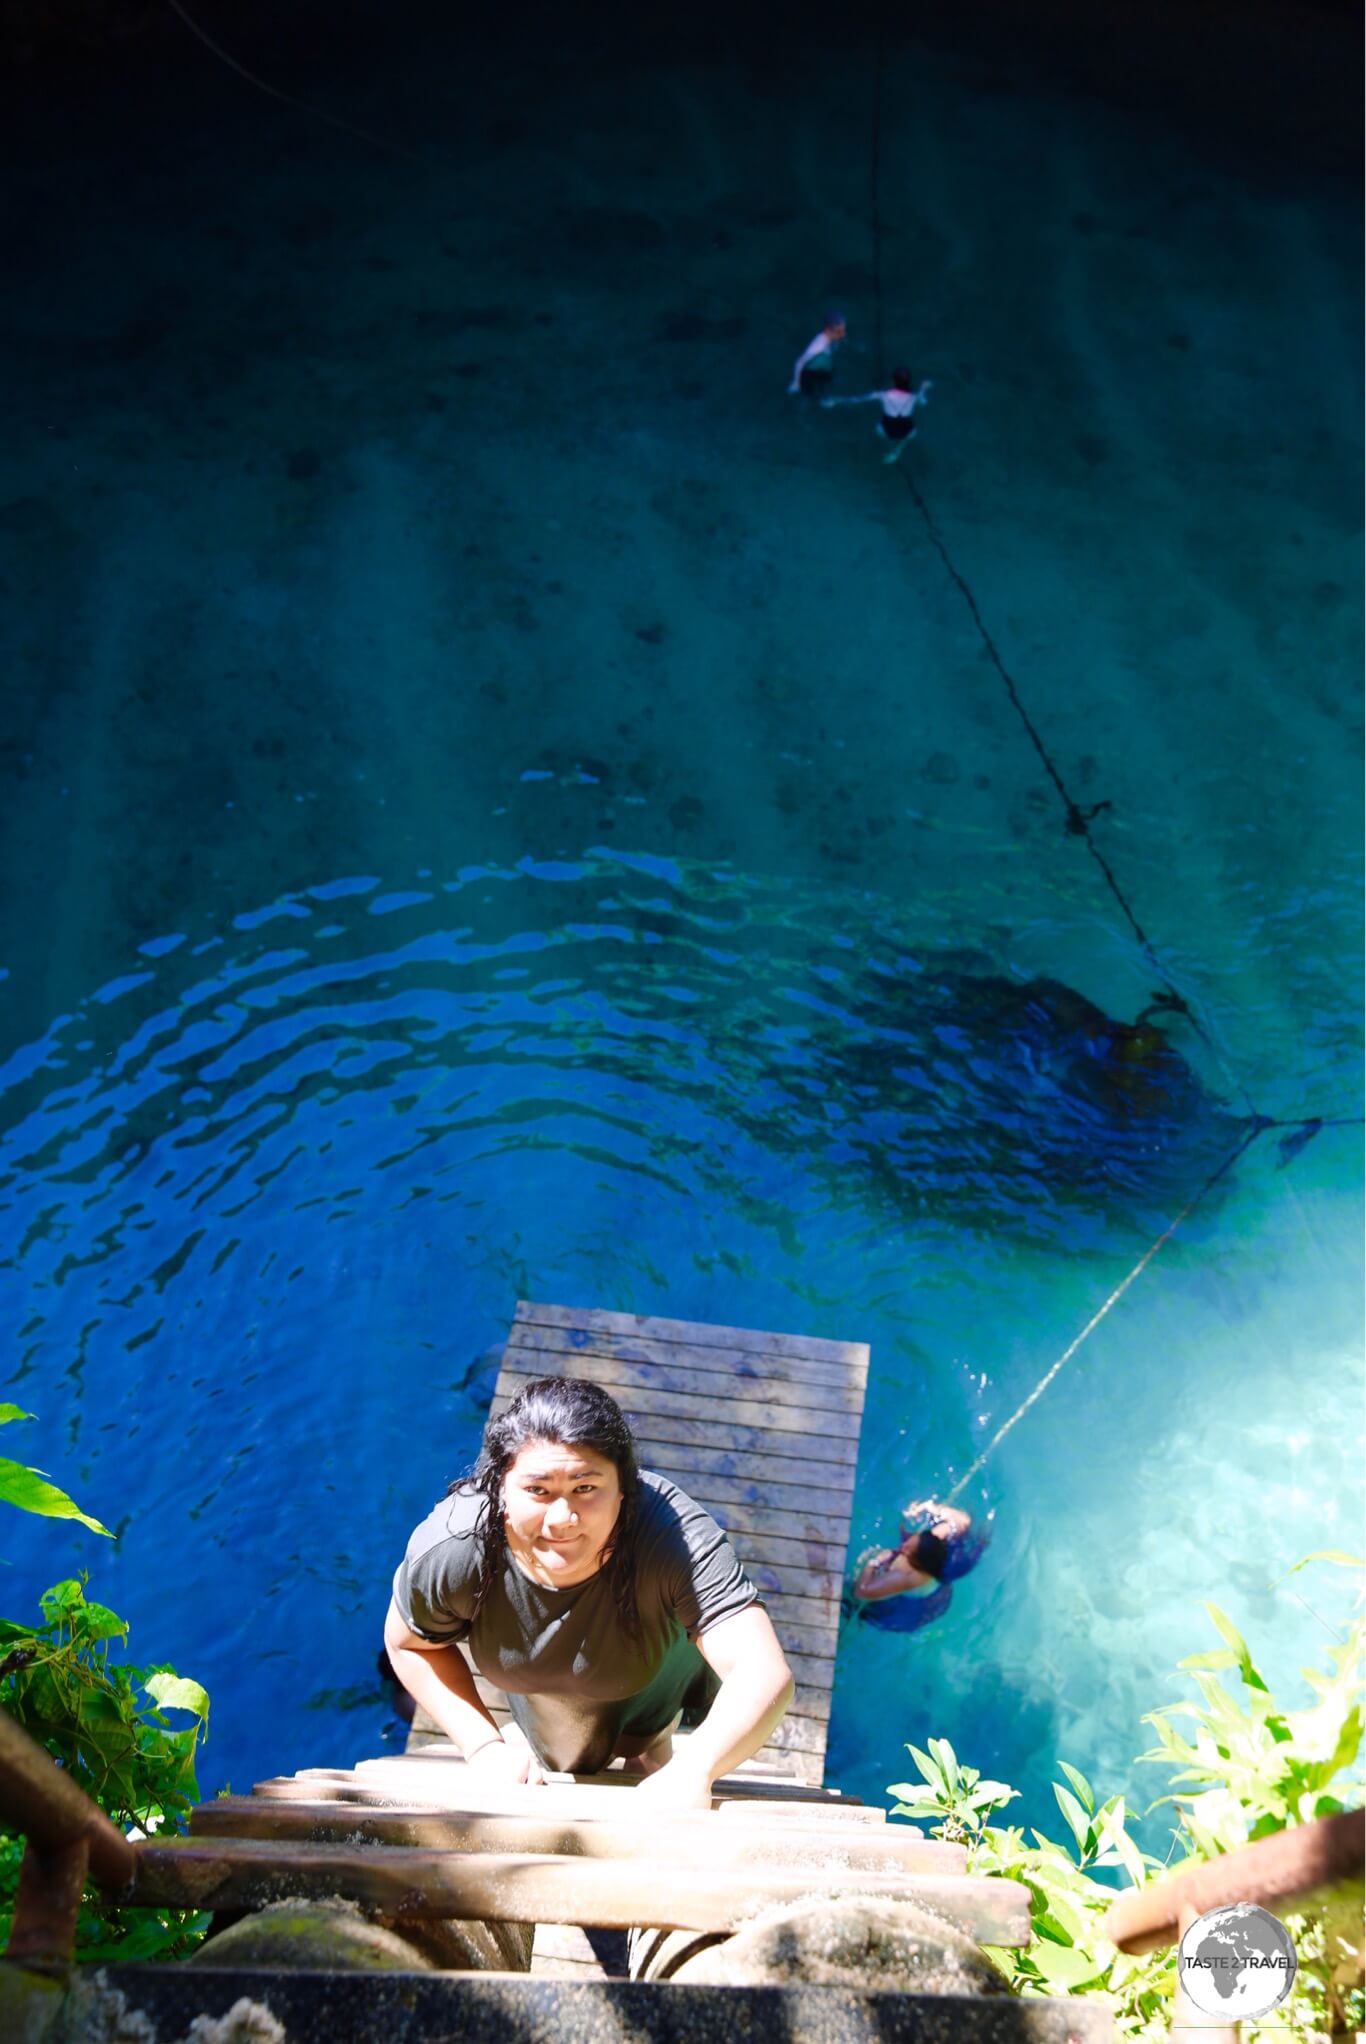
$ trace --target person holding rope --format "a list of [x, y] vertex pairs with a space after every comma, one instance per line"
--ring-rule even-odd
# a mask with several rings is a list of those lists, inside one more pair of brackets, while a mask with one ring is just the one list
[[824, 400], [833, 382], [835, 351], [846, 339], [846, 325], [842, 315], [833, 313], [795, 362], [788, 388], [788, 394], [799, 394]]
[[911, 371], [903, 366], [894, 370], [891, 385], [886, 389], [869, 392], [857, 397], [822, 397], [822, 407], [877, 402], [881, 408], [876, 429], [889, 445], [883, 456], [884, 463], [890, 464], [898, 461], [906, 445], [916, 434], [915, 413], [927, 403], [932, 384], [927, 380], [916, 386]]
[[[947, 1610], [951, 1601], [951, 1583], [969, 1572], [981, 1557], [990, 1537], [987, 1527], [975, 1531], [970, 1516], [959, 1508], [929, 1500], [914, 1500], [906, 1506], [901, 1519], [901, 1539], [895, 1548], [880, 1548], [862, 1557], [852, 1588], [853, 1607], [859, 1619], [886, 1631], [913, 1632], [923, 1628]], [[888, 1605], [884, 1600], [905, 1599]]]
[[[478, 1463], [415, 1529], [395, 1579], [383, 1639], [394, 1675], [461, 1751], [478, 1780], [541, 1784], [547, 1771], [595, 1774], [617, 1758], [643, 1777], [636, 1791], [663, 1809], [710, 1808], [712, 1784], [762, 1747], [792, 1701], [793, 1679], [757, 1591], [715, 1520], [670, 1480], [637, 1466], [633, 1438], [622, 1411], [604, 1389], [583, 1379], [532, 1380], [486, 1428]], [[500, 1729], [480, 1697], [459, 1643], [466, 1641], [476, 1670], [506, 1695], [513, 1720]], [[685, 1710], [700, 1720], [676, 1753], [671, 1738]]]

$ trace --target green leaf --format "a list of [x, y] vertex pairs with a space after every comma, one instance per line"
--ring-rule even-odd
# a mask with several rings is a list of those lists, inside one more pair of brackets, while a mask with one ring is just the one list
[[1336, 1565], [1357, 1569], [1366, 1568], [1366, 1559], [1337, 1549], [1314, 1550], [1300, 1559], [1276, 1582], [1283, 1581], [1314, 1561], [1326, 1561]]
[[0, 1456], [0, 1501], [30, 1513], [51, 1518], [78, 1520], [91, 1530], [105, 1537], [113, 1537], [108, 1528], [81, 1510], [69, 1496], [45, 1478], [42, 1473], [10, 1459]]
[[1081, 1772], [1061, 1759], [1058, 1764], [1087, 1812], [1093, 1812], [1095, 1804], [1093, 1791], [1085, 1776]]
[[115, 1638], [126, 1639], [129, 1625], [107, 1607], [101, 1604], [82, 1599], [80, 1605], [73, 1610], [72, 1625], [73, 1638], [84, 1645]]
[[1018, 1797], [1020, 1792], [999, 1781], [985, 1780], [978, 1782], [966, 1799], [966, 1806], [971, 1809], [1004, 1807], [1009, 1801]]
[[1073, 1833], [1080, 1852], [1085, 1852], [1090, 1832], [1090, 1820], [1087, 1813], [1067, 1789], [1054, 1782], [1054, 1793], [1064, 1817]]
[[32, 1419], [34, 1415], [11, 1403], [0, 1403], [0, 1425], [14, 1420]]
[[930, 1757], [918, 1748], [909, 1744], [906, 1750], [910, 1753], [916, 1766], [927, 1784], [937, 1792], [945, 1786], [944, 1778], [941, 1771]]
[[1240, 1632], [1220, 1609], [1211, 1602], [1206, 1601], [1205, 1608], [1221, 1634], [1237, 1657], [1240, 1675], [1246, 1686], [1265, 1692], [1268, 1687], [1253, 1665], [1248, 1647]]
[[44, 1592], [40, 1599], [40, 1605], [49, 1624], [55, 1625], [68, 1620], [70, 1612], [84, 1601], [83, 1581], [76, 1579], [64, 1579]]
[[930, 1752], [938, 1766], [945, 1784], [951, 1792], [959, 1787], [959, 1768], [954, 1750], [948, 1740], [932, 1739], [928, 1742]]
[[192, 1679], [177, 1676], [170, 1669], [155, 1672], [144, 1685], [145, 1689], [162, 1708], [188, 1710], [206, 1724], [209, 1710], [209, 1700], [205, 1689]]
[[1363, 1715], [1360, 1706], [1354, 1706], [1344, 1720], [1335, 1747], [1328, 1764], [1328, 1772], [1321, 1786], [1326, 1786], [1339, 1771], [1350, 1766], [1355, 1757], [1363, 1736]]
[[1070, 1992], [1100, 1977], [1108, 1969], [1108, 1960], [1098, 1958], [1095, 1954], [1076, 1947], [1056, 1944], [1046, 1940], [1037, 1940], [1028, 1948], [1028, 1958], [1050, 1985]]

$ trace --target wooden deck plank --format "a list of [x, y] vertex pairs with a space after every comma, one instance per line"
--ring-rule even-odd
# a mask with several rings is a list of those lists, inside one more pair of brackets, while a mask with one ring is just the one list
[[[846, 1549], [833, 1541], [795, 1538], [785, 1530], [781, 1532], [733, 1526], [714, 1509], [712, 1515], [728, 1534], [732, 1547], [741, 1560], [762, 1561], [773, 1566], [799, 1566], [810, 1572], [814, 1578], [824, 1572], [839, 1582], [842, 1578]], [[787, 1528], [788, 1522], [782, 1515], [774, 1515], [771, 1523], [776, 1527]]]
[[[716, 1496], [716, 1490], [738, 1490], [738, 1484], [726, 1484], [725, 1478], [712, 1478], [708, 1510], [733, 1539], [752, 1533], [779, 1535], [788, 1541], [828, 1549], [837, 1569], [842, 1566], [850, 1539], [846, 1513], [824, 1513], [766, 1498], [763, 1504]], [[696, 1487], [709, 1479], [698, 1475], [687, 1487], [687, 1494], [701, 1504]]]
[[772, 1595], [807, 1596], [827, 1607], [838, 1604], [841, 1592], [841, 1579], [828, 1569], [816, 1571], [807, 1563], [788, 1563], [778, 1568], [752, 1555], [743, 1563], [750, 1578], [768, 1601]]
[[694, 1499], [731, 1526], [767, 1525], [775, 1513], [790, 1519], [803, 1537], [812, 1536], [832, 1542], [847, 1542], [849, 1492], [820, 1490], [805, 1484], [762, 1483], [752, 1478], [734, 1478], [694, 1467], [682, 1485]]
[[695, 1346], [720, 1346], [833, 1363], [867, 1371], [868, 1345], [721, 1325], [617, 1313], [595, 1308], [571, 1308], [518, 1300], [513, 1323], [640, 1337]]
[[642, 1465], [668, 1475], [699, 1502], [703, 1501], [691, 1476], [737, 1480], [749, 1490], [755, 1500], [773, 1499], [775, 1503], [805, 1503], [814, 1511], [849, 1512], [854, 1488], [854, 1466], [738, 1450], [728, 1447], [681, 1441], [657, 1431], [653, 1425], [633, 1428]]
[[[678, 1441], [694, 1447], [720, 1447], [741, 1455], [784, 1455], [788, 1458], [838, 1468], [838, 1480], [848, 1479], [853, 1489], [853, 1468], [859, 1458], [858, 1433], [831, 1433], [829, 1417], [821, 1412], [782, 1412], [781, 1425], [765, 1423], [765, 1406], [744, 1398], [682, 1398], [673, 1392], [647, 1392], [609, 1384], [605, 1387], [623, 1409], [635, 1435], [648, 1435], [657, 1441]], [[507, 1410], [523, 1381], [499, 1371], [499, 1388], [489, 1403], [491, 1415]]]
[[[608, 1352], [564, 1340], [542, 1342], [539, 1329], [514, 1329], [503, 1355], [503, 1365], [525, 1377], [568, 1374], [604, 1381], [653, 1383], [673, 1389], [699, 1388], [722, 1395], [737, 1384], [775, 1404], [857, 1412], [863, 1396], [863, 1379], [837, 1366], [820, 1365], [821, 1377], [778, 1376], [769, 1372], [769, 1359], [757, 1353], [657, 1344], [634, 1345], [651, 1351], [647, 1354]], [[797, 1366], [778, 1360], [778, 1368], [790, 1371]]]
[[823, 1396], [805, 1396], [788, 1384], [767, 1384], [758, 1376], [735, 1376], [716, 1369], [692, 1369], [691, 1361], [702, 1349], [678, 1349], [676, 1368], [663, 1370], [654, 1363], [621, 1363], [600, 1355], [548, 1355], [539, 1349], [507, 1349], [503, 1355], [503, 1374], [527, 1385], [544, 1376], [561, 1376], [557, 1369], [546, 1369], [546, 1363], [563, 1363], [567, 1373], [603, 1386], [622, 1405], [629, 1396], [667, 1399], [657, 1410], [695, 1415], [692, 1404], [681, 1404], [680, 1399], [701, 1402], [701, 1417], [717, 1404], [746, 1404], [761, 1414], [770, 1413], [776, 1426], [800, 1433], [816, 1433], [821, 1426], [837, 1431], [857, 1430], [863, 1399], [859, 1386], [827, 1389]]
[[[505, 1352], [533, 1351], [553, 1355], [584, 1356], [677, 1368], [681, 1354], [689, 1357], [689, 1368], [768, 1384], [781, 1383], [797, 1391], [807, 1388], [861, 1386], [864, 1382], [864, 1370], [845, 1362], [824, 1362], [789, 1357], [766, 1350], [727, 1348], [709, 1344], [686, 1347], [678, 1343], [513, 1323]], [[560, 1374], [560, 1364], [546, 1374]]]

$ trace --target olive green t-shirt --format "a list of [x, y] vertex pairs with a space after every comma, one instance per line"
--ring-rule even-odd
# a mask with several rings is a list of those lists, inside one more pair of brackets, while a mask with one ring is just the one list
[[509, 1706], [543, 1763], [558, 1771], [593, 1772], [604, 1767], [622, 1733], [646, 1739], [668, 1725], [685, 1702], [706, 1706], [718, 1684], [693, 1643], [696, 1635], [758, 1601], [758, 1593], [711, 1515], [668, 1479], [642, 1469], [634, 1546], [640, 1638], [626, 1637], [604, 1572], [565, 1589], [545, 1588], [524, 1575], [509, 1553], [473, 1628], [469, 1620], [477, 1574], [475, 1525], [483, 1501], [477, 1493], [457, 1491], [442, 1500], [414, 1531], [393, 1583], [397, 1613], [413, 1633], [431, 1642], [465, 1642], [479, 1674], [507, 1693]]

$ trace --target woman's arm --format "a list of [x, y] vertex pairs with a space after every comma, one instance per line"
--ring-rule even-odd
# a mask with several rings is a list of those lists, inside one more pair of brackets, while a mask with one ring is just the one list
[[850, 405], [881, 401], [883, 394], [880, 390], [856, 396], [834, 396], [822, 398], [820, 402], [822, 408], [832, 408], [842, 405]]
[[473, 1675], [457, 1645], [435, 1645], [409, 1630], [391, 1599], [384, 1629], [384, 1642], [394, 1673], [419, 1707], [424, 1708], [468, 1760], [487, 1747], [490, 1767], [497, 1763], [499, 1773], [510, 1780], [527, 1778], [527, 1766], [522, 1755], [504, 1744], [501, 1732], [478, 1696]]
[[830, 343], [823, 332], [813, 338], [797, 359], [794, 365], [788, 389], [789, 394], [798, 394], [800, 390], [800, 378], [803, 370], [813, 359], [829, 351]]
[[675, 1807], [709, 1807], [713, 1782], [759, 1750], [786, 1712], [796, 1687], [767, 1613], [755, 1605], [724, 1619], [697, 1637], [698, 1650], [721, 1678], [721, 1687], [703, 1723], [688, 1736], [682, 1749], [658, 1772], [646, 1778], [636, 1792]]

